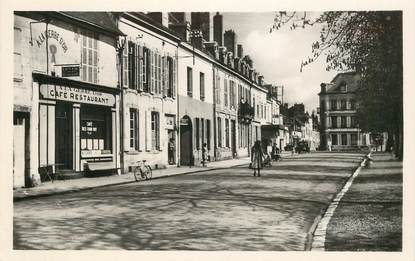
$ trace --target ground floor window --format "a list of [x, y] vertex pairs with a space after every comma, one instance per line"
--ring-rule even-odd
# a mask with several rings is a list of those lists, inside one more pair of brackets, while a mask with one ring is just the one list
[[225, 141], [226, 147], [230, 148], [228, 147], [230, 147], [229, 140], [229, 119], [225, 119]]
[[338, 143], [337, 134], [331, 134], [331, 137], [332, 145], [338, 145]]
[[347, 142], [347, 134], [341, 134], [341, 141], [342, 145], [348, 145]]
[[130, 109], [130, 149], [137, 150], [139, 149], [139, 114], [137, 109], [131, 108]]
[[218, 133], [217, 131], [218, 135], [218, 147], [222, 147], [222, 122], [220, 117], [218, 117], [217, 119], [217, 123], [218, 127], [217, 125]]
[[355, 133], [353, 134], [351, 134], [351, 145], [357, 145], [357, 134]]
[[81, 150], [86, 151], [99, 151], [102, 153], [111, 152], [112, 144], [112, 124], [111, 109], [97, 106], [82, 105], [81, 110]]
[[152, 146], [152, 150], [160, 150], [160, 117], [158, 112], [153, 111], [152, 113], [151, 111], [151, 136]]
[[200, 120], [199, 118], [195, 118], [195, 137], [196, 149], [199, 150], [200, 148]]

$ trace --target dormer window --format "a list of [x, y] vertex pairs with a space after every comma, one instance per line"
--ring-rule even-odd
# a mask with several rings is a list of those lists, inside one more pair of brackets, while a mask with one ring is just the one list
[[347, 86], [346, 82], [342, 82], [340, 85], [340, 92], [347, 92]]

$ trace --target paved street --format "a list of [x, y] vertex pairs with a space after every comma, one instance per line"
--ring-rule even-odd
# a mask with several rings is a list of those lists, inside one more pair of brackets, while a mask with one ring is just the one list
[[363, 168], [344, 197], [335, 213], [328, 227], [325, 248], [330, 251], [402, 251], [402, 161], [397, 161], [390, 153], [374, 153], [373, 157], [374, 161], [373, 165], [368, 168]]
[[116, 249], [151, 250], [304, 250], [307, 243], [307, 235], [315, 220], [327, 206], [360, 161], [363, 154], [339, 153], [310, 153], [288, 158], [263, 171], [263, 177], [254, 178], [251, 170], [246, 167], [239, 167], [171, 177], [145, 182], [105, 187], [96, 189], [14, 202], [14, 249]]

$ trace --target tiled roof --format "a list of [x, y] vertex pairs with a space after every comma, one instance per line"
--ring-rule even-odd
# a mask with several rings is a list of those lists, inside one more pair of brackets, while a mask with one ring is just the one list
[[347, 92], [355, 92], [359, 87], [360, 77], [361, 79], [360, 74], [359, 74], [355, 72], [348, 72], [344, 73], [340, 73], [335, 76], [328, 87], [328, 88], [325, 93], [329, 93], [340, 92], [340, 86], [344, 84], [348, 85], [347, 86]]
[[111, 33], [119, 35], [125, 35], [118, 28], [117, 26], [108, 12], [60, 12], [60, 13], [73, 19], [91, 24]]

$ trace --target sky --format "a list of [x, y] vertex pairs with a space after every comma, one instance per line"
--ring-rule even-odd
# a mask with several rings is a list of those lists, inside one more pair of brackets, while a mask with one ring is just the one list
[[319, 104], [318, 94], [320, 90], [320, 84], [323, 82], [330, 82], [337, 72], [326, 72], [325, 57], [321, 56], [317, 61], [303, 68], [303, 72], [300, 72], [301, 61], [311, 55], [311, 44], [319, 39], [320, 26], [316, 26], [303, 29], [290, 30], [289, 25], [277, 31], [270, 33], [269, 30], [273, 23], [275, 12], [263, 13], [234, 13], [222, 13], [224, 30], [233, 29], [237, 35], [237, 44], [243, 44], [244, 55], [249, 55], [252, 59], [254, 63], [254, 68], [263, 76], [266, 83], [284, 86], [284, 101], [290, 104], [299, 103], [304, 103], [307, 111], [311, 112], [317, 108]]

